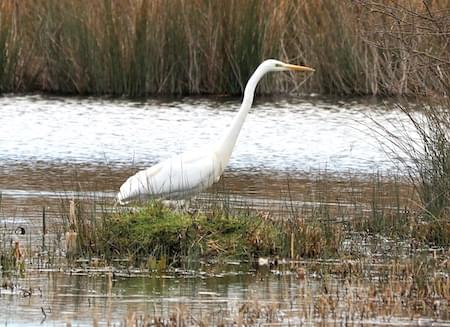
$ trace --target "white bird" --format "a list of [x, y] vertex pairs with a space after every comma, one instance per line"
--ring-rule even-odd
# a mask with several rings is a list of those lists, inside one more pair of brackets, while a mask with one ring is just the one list
[[219, 180], [229, 160], [244, 121], [252, 104], [256, 87], [261, 78], [268, 72], [285, 71], [298, 71], [315, 72], [312, 68], [284, 63], [270, 58], [261, 63], [250, 78], [245, 88], [243, 100], [240, 108], [232, 123], [219, 142], [199, 150], [186, 152], [167, 159], [128, 178], [125, 183], [121, 186], [117, 196], [118, 203], [123, 204], [136, 199], [142, 200], [156, 198], [171, 200], [188, 199], [194, 195], [203, 191]]

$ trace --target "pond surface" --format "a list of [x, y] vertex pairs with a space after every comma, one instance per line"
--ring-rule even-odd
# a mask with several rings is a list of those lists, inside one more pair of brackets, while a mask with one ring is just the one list
[[[138, 170], [152, 165], [172, 155], [218, 140], [240, 107], [240, 98], [211, 98], [153, 99], [142, 101], [116, 99], [61, 97], [29, 95], [0, 97], [0, 182], [2, 221], [31, 225], [27, 229], [40, 226], [42, 207], [47, 206], [47, 212], [55, 211], [61, 198], [94, 196], [103, 199], [112, 199], [123, 182]], [[291, 97], [287, 99], [258, 97], [245, 122], [223, 179], [211, 191], [236, 195], [248, 202], [261, 204], [268, 199], [284, 202], [287, 191], [290, 199], [310, 191], [310, 181], [323, 173], [329, 176], [340, 176], [348, 180], [348, 174], [361, 177], [379, 172], [388, 175], [399, 172], [387, 156], [375, 135], [379, 125], [398, 133], [400, 138], [412, 130], [411, 124], [391, 103], [370, 99], [351, 100]]]
[[[294, 326], [328, 326], [345, 325], [372, 326], [450, 326], [444, 304], [424, 309], [411, 300], [396, 293], [393, 299], [388, 295], [372, 293], [366, 290], [371, 288], [385, 292], [374, 270], [372, 280], [339, 278], [331, 274], [310, 270], [311, 265], [340, 266], [338, 262], [307, 262], [270, 267], [231, 262], [220, 265], [207, 265], [195, 270], [176, 269], [166, 273], [143, 273], [139, 271], [118, 272], [110, 268], [96, 270], [70, 269], [65, 272], [48, 270], [30, 272], [26, 278], [17, 278], [12, 286], [1, 288], [0, 315], [5, 326], [53, 326], [57, 325], [94, 326], [98, 325], [127, 326], [154, 326], [159, 319], [167, 325], [188, 326], [194, 325], [229, 326], [241, 325]], [[386, 299], [390, 301], [389, 305], [385, 304]]]
[[[227, 100], [187, 98], [176, 100], [151, 100], [140, 102], [117, 100], [31, 96], [0, 97], [0, 159], [3, 165], [14, 166], [18, 164], [37, 165], [72, 164], [76, 163], [117, 166], [146, 166], [177, 153], [218, 140], [239, 108], [240, 99]], [[256, 172], [263, 170], [278, 171], [307, 171], [326, 168], [337, 172], [351, 170], [370, 172], [393, 168], [376, 139], [369, 137], [371, 130], [378, 129], [373, 120], [383, 125], [402, 124], [408, 128], [406, 118], [402, 118], [399, 112], [379, 101], [361, 100], [342, 101], [311, 98], [289, 98], [289, 100], [258, 99], [246, 120], [229, 165], [229, 169]]]
[[[4, 230], [13, 234], [18, 227], [25, 227], [25, 236], [3, 235], [4, 245], [13, 238], [21, 237], [29, 250], [39, 248], [42, 236], [42, 208], [46, 207], [47, 223], [52, 227], [61, 223], [59, 200], [74, 197], [96, 197], [110, 202], [121, 184], [130, 175], [167, 157], [218, 139], [239, 108], [240, 99], [220, 99], [190, 98], [171, 100], [162, 99], [141, 101], [33, 96], [8, 96], [0, 98], [0, 220]], [[312, 276], [307, 283], [291, 272], [268, 271], [261, 273], [250, 266], [243, 269], [227, 269], [202, 274], [194, 271], [192, 276], [173, 274], [163, 277], [148, 276], [128, 277], [115, 275], [34, 271], [23, 278], [15, 279], [12, 288], [3, 288], [0, 294], [0, 320], [5, 326], [45, 324], [51, 325], [69, 322], [80, 326], [109, 321], [123, 324], [137, 312], [155, 316], [170, 312], [188, 313], [206, 320], [239, 317], [241, 308], [262, 310], [277, 315], [276, 321], [314, 325], [318, 318], [316, 290], [321, 287]], [[360, 178], [378, 172], [389, 175], [397, 170], [380, 145], [375, 135], [379, 124], [393, 131], [401, 125], [402, 134], [412, 131], [412, 127], [400, 112], [379, 101], [307, 98], [258, 99], [246, 120], [224, 177], [210, 192], [226, 193], [256, 205], [262, 205], [268, 201], [277, 201], [278, 206], [283, 206], [283, 196], [289, 197], [289, 201], [298, 196], [306, 203], [302, 195], [311, 192], [311, 180], [323, 171], [334, 178], [351, 175]], [[384, 324], [378, 320], [365, 319], [365, 325]], [[391, 320], [385, 324], [404, 325], [404, 320]], [[345, 315], [330, 321], [345, 322]], [[326, 190], [333, 193], [333, 186], [325, 185]], [[32, 288], [33, 296], [23, 291]]]
[[[83, 191], [101, 191], [115, 193], [126, 178], [138, 170], [152, 165], [172, 155], [218, 140], [239, 108], [240, 99], [187, 98], [174, 100], [147, 100], [142, 102], [93, 98], [46, 97], [36, 96], [7, 96], [0, 99], [0, 190], [4, 196], [48, 195], [49, 192], [73, 190], [75, 184], [83, 185]], [[393, 171], [398, 172], [394, 164], [387, 156], [376, 135], [380, 125], [398, 134], [399, 138], [411, 132], [412, 127], [406, 117], [396, 110], [394, 105], [368, 99], [350, 100], [307, 98], [296, 97], [287, 99], [258, 99], [247, 117], [229, 164], [225, 172], [225, 177], [236, 177], [253, 175], [277, 177], [281, 179], [304, 177], [321, 170], [333, 174], [371, 174], [379, 171], [389, 174]], [[268, 191], [260, 185], [262, 195]]]
[[[20, 281], [20, 286], [12, 291], [3, 289], [2, 296], [11, 300], [7, 306], [0, 306], [0, 316], [9, 317], [6, 321], [9, 327], [16, 324], [30, 324], [42, 321], [46, 324], [68, 322], [89, 326], [95, 322], [104, 323], [109, 322], [116, 323], [125, 321], [130, 313], [147, 313], [154, 317], [161, 316], [168, 317], [170, 313], [183, 310], [202, 320], [210, 314], [218, 323], [232, 311], [236, 315], [243, 302], [264, 298], [271, 303], [283, 302], [284, 297], [290, 298], [297, 290], [292, 277], [280, 279], [263, 267], [260, 273], [247, 265], [232, 264], [227, 267], [204, 267], [200, 270], [180, 270], [176, 272], [162, 274], [158, 273], [151, 275], [131, 272], [132, 278], [126, 273], [114, 275], [92, 269], [88, 272], [74, 269], [71, 274], [51, 271], [30, 274], [29, 278]], [[24, 292], [31, 289], [34, 294], [24, 297]], [[25, 314], [21, 316], [14, 315], [19, 310]]]

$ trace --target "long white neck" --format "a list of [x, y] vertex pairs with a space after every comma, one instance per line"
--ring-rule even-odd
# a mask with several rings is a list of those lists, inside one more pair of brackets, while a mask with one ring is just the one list
[[216, 150], [220, 158], [222, 166], [223, 170], [227, 164], [229, 160], [238, 137], [243, 124], [250, 108], [253, 102], [254, 95], [256, 87], [261, 78], [266, 74], [267, 70], [261, 65], [260, 65], [253, 74], [247, 83], [245, 88], [243, 100], [239, 110], [232, 123], [220, 141], [217, 145]]

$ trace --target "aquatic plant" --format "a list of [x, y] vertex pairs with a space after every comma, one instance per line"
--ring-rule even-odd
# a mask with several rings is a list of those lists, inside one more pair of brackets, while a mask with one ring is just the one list
[[[417, 213], [414, 219], [416, 221], [415, 236], [440, 245], [450, 245], [450, 227], [449, 222], [450, 210], [450, 104], [445, 98], [436, 103], [426, 103], [422, 102], [414, 105], [407, 102], [395, 106], [408, 117], [414, 127], [413, 132], [402, 130], [402, 126], [397, 127], [393, 130], [386, 126], [379, 125], [380, 129], [378, 133], [380, 141], [393, 161], [398, 163], [399, 167], [407, 174], [410, 183], [414, 186], [417, 196], [417, 204], [409, 207], [416, 207]], [[397, 133], [403, 133], [403, 138], [399, 138]]]
[[65, 229], [66, 253], [70, 258], [98, 256], [108, 261], [119, 258], [127, 258], [132, 262], [140, 262], [154, 258], [164, 258], [170, 262], [190, 260], [226, 258], [254, 259], [259, 257], [288, 258], [331, 256], [337, 256], [343, 239], [340, 226], [315, 222], [305, 223], [301, 218], [284, 221], [270, 215], [249, 211], [230, 214], [221, 209], [203, 213], [198, 211], [194, 213], [178, 212], [168, 208], [158, 201], [151, 202], [141, 208], [131, 211], [105, 212], [93, 222], [89, 219], [79, 217], [80, 209], [75, 209], [73, 200], [70, 200], [69, 217]]
[[0, 88], [5, 91], [9, 91], [14, 89], [15, 80], [17, 72], [15, 67], [18, 54], [17, 50], [18, 43], [13, 42], [14, 34], [13, 16], [8, 15], [8, 9], [10, 9], [4, 2], [0, 6]]
[[214, 2], [203, 0], [194, 2], [157, 0], [79, 2], [74, 0], [24, 1], [4, 0], [0, 6], [0, 92], [15, 91], [44, 91], [77, 94], [105, 94], [135, 96], [154, 94], [240, 94], [250, 73], [265, 58], [274, 57], [316, 68], [317, 74], [306, 82], [292, 75], [274, 76], [264, 82], [259, 89], [261, 93], [295, 91], [315, 92], [337, 94], [446, 94], [449, 87], [448, 31], [450, 22], [448, 18], [449, 0], [435, 1], [432, 5], [425, 1], [403, 1], [394, 2], [357, 0], [337, 1], [329, 0], [311, 1], [252, 1], [236, 0]]
[[[379, 76], [378, 87], [386, 89], [387, 93], [396, 94], [421, 94], [447, 96], [450, 89], [450, 59], [448, 34], [450, 27], [449, 11], [450, 5], [448, 1], [437, 1], [433, 3], [428, 1], [398, 1], [392, 2], [380, 1], [358, 0], [361, 12], [358, 18], [371, 24], [360, 24], [362, 38], [371, 45], [370, 50], [375, 52], [374, 73]], [[395, 79], [396, 83], [392, 83]]]
[[99, 250], [108, 257], [123, 256], [132, 258], [165, 257], [171, 260], [183, 258], [193, 259], [197, 258], [228, 257], [249, 257], [259, 255], [274, 255], [277, 251], [280, 231], [276, 227], [254, 217], [244, 216], [239, 217], [216, 214], [212, 218], [200, 213], [192, 214], [177, 212], [167, 208], [160, 202], [151, 202], [145, 207], [136, 211], [123, 214], [115, 214], [105, 218], [100, 229]]
[[[450, 279], [448, 275], [448, 260], [444, 252], [434, 258], [427, 254], [420, 254], [406, 258], [358, 260], [351, 259], [335, 261], [326, 261], [316, 260], [273, 267], [273, 271], [267, 274], [277, 274], [277, 282], [281, 285], [296, 285], [279, 290], [276, 296], [282, 299], [289, 299], [288, 303], [283, 300], [259, 298], [249, 291], [244, 298], [218, 310], [195, 310], [195, 307], [177, 303], [163, 311], [154, 308], [141, 311], [131, 311], [123, 320], [125, 325], [144, 326], [149, 323], [165, 325], [182, 326], [193, 324], [218, 325], [226, 326], [270, 324], [291, 325], [308, 322], [314, 325], [327, 325], [345, 324], [371, 325], [375, 321], [392, 324], [415, 324], [418, 318], [422, 321], [428, 319], [435, 321], [447, 321], [449, 317], [448, 302], [450, 298]], [[255, 279], [266, 280], [269, 276], [262, 271], [256, 273]]]
[[422, 118], [418, 117], [406, 107], [401, 107], [402, 111], [406, 114], [413, 124], [420, 138], [422, 148], [418, 149], [411, 144], [404, 144], [403, 149], [407, 152], [408, 158], [412, 160], [408, 170], [411, 180], [415, 185], [426, 214], [439, 218], [449, 217], [450, 213], [450, 103], [448, 100], [438, 105], [423, 105], [421, 109]]

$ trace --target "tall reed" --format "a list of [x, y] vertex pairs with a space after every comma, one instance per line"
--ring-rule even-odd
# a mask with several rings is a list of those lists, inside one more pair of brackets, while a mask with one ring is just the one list
[[275, 57], [292, 62], [307, 64], [316, 68], [316, 73], [304, 83], [302, 77], [297, 74], [278, 74], [267, 79], [259, 89], [262, 93], [294, 91], [300, 91], [340, 94], [444, 94], [448, 88], [450, 63], [447, 37], [450, 29], [449, 0], [434, 1], [431, 7], [428, 2], [403, 0], [399, 2], [354, 0], [339, 1], [327, 0], [310, 1], [292, 0], [266, 1], [262, 0], [196, 1], [174, 0], [121, 0], [81, 1], [71, 0], [25, 1], [5, 0], [0, 3], [0, 92], [13, 91], [45, 91], [78, 94], [105, 94], [135, 96], [154, 94], [170, 94], [241, 93], [246, 81], [259, 62], [268, 57]]
[[380, 124], [380, 142], [385, 148], [387, 153], [401, 168], [406, 173], [418, 196], [419, 221], [428, 223], [421, 229], [429, 229], [424, 232], [429, 241], [447, 246], [450, 242], [450, 113], [450, 104], [448, 99], [442, 99], [435, 103], [423, 103], [412, 105], [406, 102], [396, 105], [411, 122], [413, 129], [409, 131], [397, 122], [392, 122], [395, 129]]
[[0, 85], [7, 91], [8, 91], [14, 88], [16, 71], [15, 66], [16, 66], [17, 50], [18, 43], [15, 42], [14, 20], [14, 16], [8, 14], [13, 10], [5, 3], [1, 3], [0, 6]]

